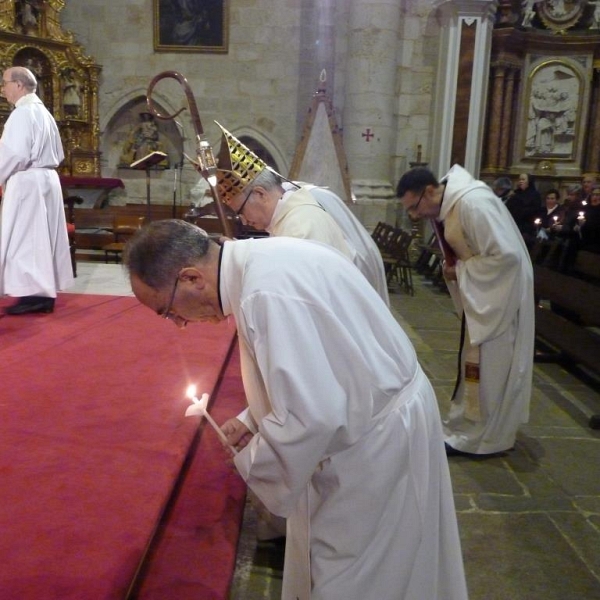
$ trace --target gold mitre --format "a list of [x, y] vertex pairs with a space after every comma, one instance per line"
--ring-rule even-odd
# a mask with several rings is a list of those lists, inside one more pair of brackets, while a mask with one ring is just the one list
[[246, 186], [252, 182], [260, 172], [267, 168], [267, 164], [236, 138], [219, 123], [214, 121], [221, 130], [223, 135], [217, 162], [217, 190], [219, 198], [223, 203], [228, 205], [244, 190]]

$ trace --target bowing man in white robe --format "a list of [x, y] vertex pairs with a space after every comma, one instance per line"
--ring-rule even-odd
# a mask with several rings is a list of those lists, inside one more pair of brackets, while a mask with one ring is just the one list
[[65, 289], [73, 283], [73, 276], [61, 185], [56, 169], [65, 156], [55, 120], [35, 93], [37, 83], [33, 74], [23, 67], [11, 67], [3, 73], [3, 95], [15, 107], [7, 119], [0, 142], [0, 184], [3, 190], [0, 239], [0, 295], [8, 295], [20, 298], [19, 302], [5, 310], [9, 314], [22, 314], [28, 312], [52, 312], [58, 290]]
[[403, 175], [398, 185], [398, 195], [412, 218], [432, 218], [443, 225], [443, 234], [454, 254], [455, 266], [446, 265], [444, 272], [451, 294], [465, 325], [458, 382], [450, 411], [443, 425], [448, 453], [492, 454], [509, 450], [514, 446], [519, 425], [528, 421], [531, 392], [534, 349], [534, 314], [533, 273], [529, 254], [517, 226], [503, 203], [486, 184], [473, 178], [465, 169], [456, 164], [439, 183], [429, 169], [415, 168]]
[[272, 236], [285, 236], [320, 241], [329, 245], [348, 256], [376, 290], [389, 307], [387, 283], [382, 258], [374, 240], [338, 196], [327, 190], [308, 184], [290, 182], [277, 173], [217, 122], [223, 133], [223, 137], [218, 160], [218, 192], [221, 201], [229, 206], [244, 223], [260, 231], [266, 231]]
[[[350, 258], [379, 294], [387, 305], [389, 305], [389, 296], [386, 275], [380, 251], [372, 237], [340, 197], [328, 189], [308, 184], [299, 184], [303, 190], [309, 191], [318, 204], [323, 207], [341, 229], [352, 254]], [[289, 184], [283, 183], [284, 189], [289, 189]]]
[[231, 444], [240, 449], [233, 462], [250, 488], [273, 514], [288, 518], [283, 587], [283, 600], [465, 600], [467, 596], [454, 504], [437, 403], [431, 385], [421, 369], [410, 341], [375, 291], [342, 254], [320, 243], [283, 237], [226, 242], [220, 248], [198, 228], [182, 221], [152, 222], [133, 237], [124, 258], [136, 297], [152, 310], [182, 327], [193, 321], [220, 321], [233, 316], [237, 325], [248, 411], [221, 426]]

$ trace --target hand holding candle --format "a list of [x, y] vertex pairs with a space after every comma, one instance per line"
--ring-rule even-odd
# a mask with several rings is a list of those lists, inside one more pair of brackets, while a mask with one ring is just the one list
[[187, 397], [191, 399], [193, 403], [188, 407], [185, 413], [185, 417], [192, 416], [204, 416], [215, 431], [223, 443], [231, 450], [233, 454], [237, 454], [237, 450], [229, 444], [226, 436], [216, 422], [212, 418], [208, 412], [207, 408], [209, 397], [206, 393], [202, 394], [200, 401], [196, 396], [196, 386], [192, 384], [188, 388], [186, 393]]

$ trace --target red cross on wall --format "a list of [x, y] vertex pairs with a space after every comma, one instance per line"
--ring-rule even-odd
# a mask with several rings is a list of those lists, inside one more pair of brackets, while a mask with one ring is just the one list
[[374, 133], [371, 132], [370, 128], [367, 128], [365, 133], [360, 134], [367, 140], [365, 141], [370, 142], [370, 140], [373, 136], [374, 138]]

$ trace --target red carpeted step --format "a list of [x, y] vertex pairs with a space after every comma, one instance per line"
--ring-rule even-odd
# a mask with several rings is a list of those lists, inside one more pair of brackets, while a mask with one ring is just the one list
[[[203, 420], [199, 442], [192, 455], [171, 505], [167, 511], [131, 596], [143, 600], [163, 600], [168, 597], [183, 600], [226, 600], [235, 565], [236, 553], [245, 499], [245, 485], [232, 467], [226, 464], [227, 455], [212, 428]], [[236, 344], [210, 405], [211, 416], [219, 423], [239, 413], [245, 405], [239, 365], [239, 355]]]
[[190, 381], [212, 395], [235, 334], [234, 324], [196, 325], [182, 331], [138, 304], [135, 298], [67, 294], [59, 295], [54, 313], [4, 317], [0, 322], [0, 522], [0, 597], [19, 600], [124, 599], [170, 497], [197, 431], [197, 422], [183, 416], [189, 401], [183, 396]]

